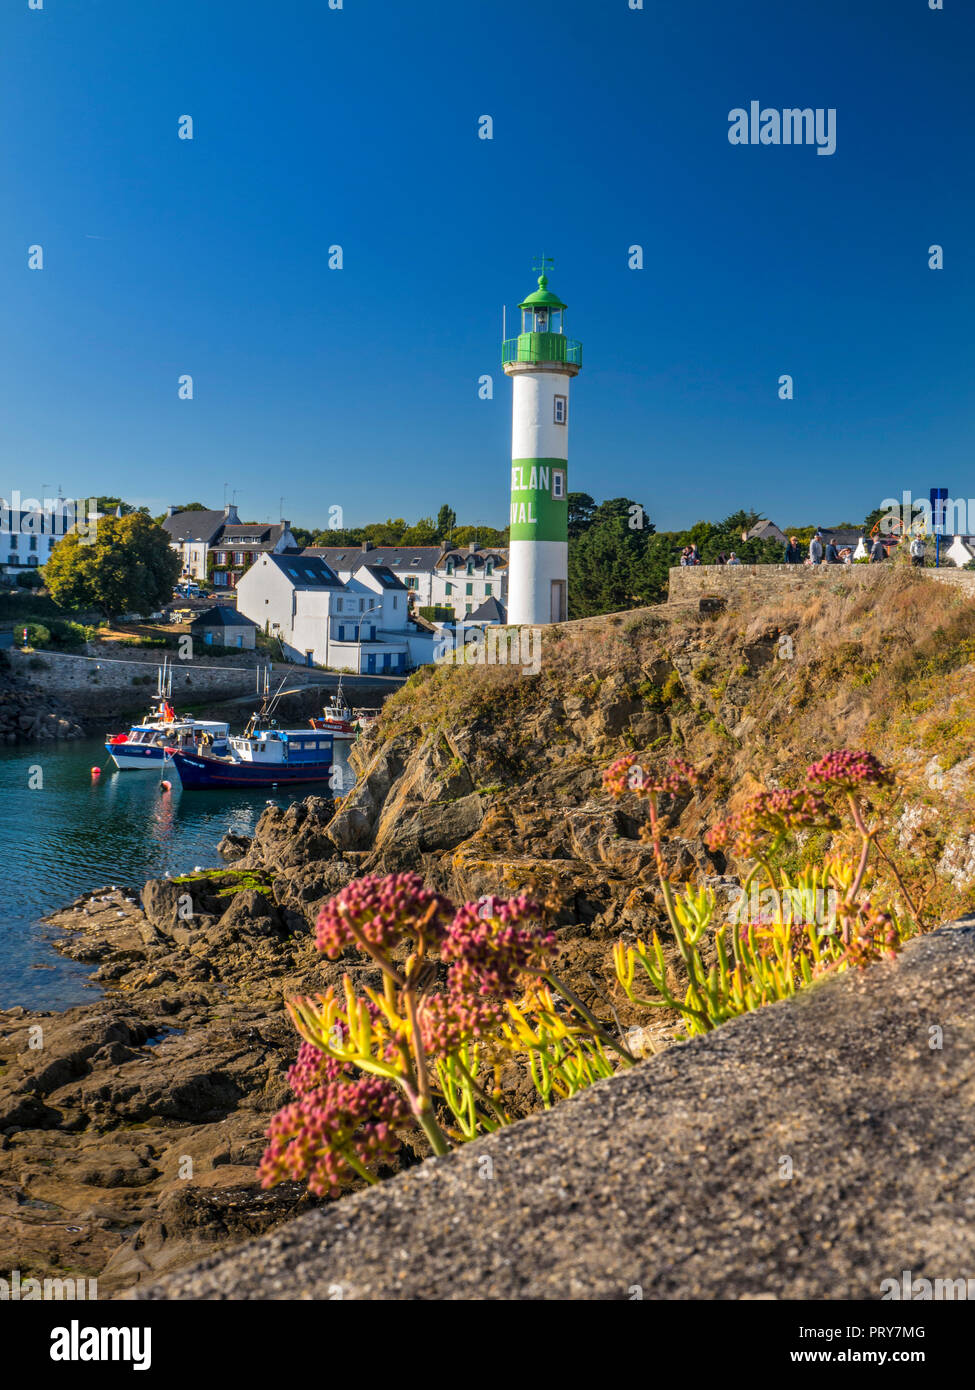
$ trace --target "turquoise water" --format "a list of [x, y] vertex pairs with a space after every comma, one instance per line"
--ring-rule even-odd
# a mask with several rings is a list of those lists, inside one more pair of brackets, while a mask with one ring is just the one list
[[[315, 792], [314, 786], [283, 792], [273, 790], [184, 792], [171, 768], [163, 774], [173, 784], [170, 792], [161, 792], [159, 772], [115, 772], [100, 738], [60, 744], [45, 743], [0, 750], [0, 848], [4, 873], [0, 882], [0, 1009], [19, 1004], [32, 1009], [60, 1009], [98, 997], [86, 982], [91, 969], [57, 955], [50, 943], [61, 934], [41, 924], [40, 918], [69, 903], [82, 892], [108, 883], [140, 889], [147, 879], [222, 863], [215, 847], [226, 831], [250, 835], [268, 801], [283, 806]], [[335, 759], [347, 767], [347, 745], [335, 744]], [[93, 765], [102, 767], [102, 777], [93, 781], [90, 770]]]

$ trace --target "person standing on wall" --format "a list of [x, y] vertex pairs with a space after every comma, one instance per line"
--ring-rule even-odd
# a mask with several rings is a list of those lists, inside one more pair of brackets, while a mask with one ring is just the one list
[[789, 540], [784, 549], [783, 556], [785, 564], [802, 564], [803, 560], [802, 552], [797, 539], [794, 535]]
[[823, 557], [823, 544], [820, 532], [817, 530], [809, 544], [809, 557], [811, 564], [817, 566], [822, 563]]
[[917, 535], [912, 538], [910, 545], [911, 566], [918, 567], [923, 567], [925, 560], [925, 541], [923, 536]]

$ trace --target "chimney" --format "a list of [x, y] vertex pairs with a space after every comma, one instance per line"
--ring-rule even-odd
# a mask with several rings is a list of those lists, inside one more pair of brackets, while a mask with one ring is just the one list
[[290, 521], [282, 518], [280, 523], [282, 527], [286, 530], [290, 529]]
[[167, 508], [166, 517], [169, 518], [176, 514], [176, 506], [173, 504], [169, 504]]
[[470, 542], [467, 547], [468, 554], [473, 554], [479, 551], [480, 547], [479, 544], [475, 542]]
[[231, 521], [239, 523], [239, 515], [238, 517], [236, 506], [232, 504], [227, 504], [223, 510], [223, 514], [226, 521]]
[[372, 542], [367, 540], [367, 541], [362, 542], [362, 552], [364, 553], [372, 550], [374, 547]]

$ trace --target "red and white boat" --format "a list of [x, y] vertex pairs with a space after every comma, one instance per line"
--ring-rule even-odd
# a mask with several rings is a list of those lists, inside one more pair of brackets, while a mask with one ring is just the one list
[[340, 741], [354, 741], [372, 720], [378, 717], [378, 711], [351, 709], [343, 699], [341, 681], [337, 691], [323, 708], [321, 716], [312, 716], [309, 722], [312, 728], [332, 734], [333, 739]]

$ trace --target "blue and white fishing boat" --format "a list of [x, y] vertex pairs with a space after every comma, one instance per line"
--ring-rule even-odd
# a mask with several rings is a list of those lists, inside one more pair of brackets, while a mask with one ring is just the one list
[[243, 735], [228, 737], [226, 751], [177, 749], [172, 753], [172, 762], [185, 789], [258, 788], [304, 783], [329, 782], [333, 764], [333, 738], [330, 733], [308, 728], [280, 729], [272, 717], [274, 707], [284, 692], [280, 689], [269, 702], [266, 694], [260, 711], [252, 716]]
[[171, 702], [172, 668], [165, 662], [159, 669], [157, 694], [145, 719], [141, 723], [133, 724], [127, 733], [110, 735], [104, 747], [119, 770], [160, 770], [169, 759], [173, 750], [191, 751], [197, 749], [219, 753], [226, 752], [230, 723], [177, 716]]

